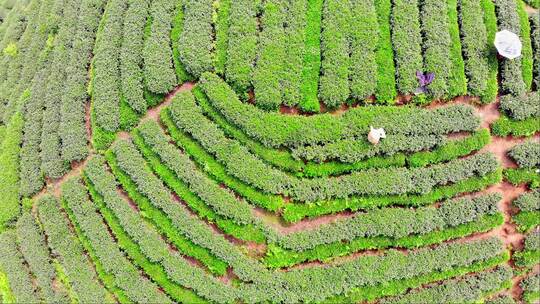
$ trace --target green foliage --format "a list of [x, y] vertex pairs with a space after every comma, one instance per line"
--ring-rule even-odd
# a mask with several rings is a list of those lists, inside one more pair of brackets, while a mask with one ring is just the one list
[[214, 55], [213, 27], [212, 20], [214, 11], [212, 5], [214, 0], [182, 0], [183, 14], [182, 27], [182, 31], [178, 41], [180, 58], [187, 71], [196, 78], [199, 78], [203, 72], [212, 71], [214, 70], [215, 53]]
[[[527, 85], [524, 80], [523, 69], [523, 65], [527, 60], [523, 56], [516, 60], [502, 59], [500, 68], [501, 78], [501, 91], [505, 94], [511, 94], [516, 96], [524, 94], [527, 90]], [[520, 36], [521, 41], [524, 41], [523, 33], [521, 27], [521, 21], [520, 14], [518, 11], [518, 1], [512, 0], [495, 0], [497, 14], [498, 26], [499, 29], [506, 29]]]
[[314, 143], [324, 143], [344, 138], [353, 138], [359, 136], [366, 136], [370, 125], [385, 128], [387, 135], [396, 134], [418, 135], [423, 134], [443, 134], [451, 132], [468, 131], [474, 131], [479, 125], [479, 119], [475, 117], [472, 108], [467, 106], [454, 106], [441, 108], [431, 111], [408, 107], [373, 106], [353, 108], [340, 116], [326, 114], [307, 116], [291, 116], [265, 112], [249, 104], [242, 103], [231, 88], [216, 75], [205, 73], [201, 79], [200, 86], [213, 106], [231, 123], [237, 126], [249, 136], [267, 146], [278, 147], [283, 145], [292, 146]]
[[321, 163], [330, 160], [336, 160], [346, 163], [353, 163], [369, 159], [375, 156], [392, 156], [398, 153], [407, 153], [418, 152], [435, 148], [435, 147], [444, 145], [445, 141], [444, 137], [439, 135], [432, 135], [408, 136], [400, 134], [389, 135], [376, 145], [371, 144], [367, 139], [346, 139], [337, 141], [323, 145], [309, 145], [297, 147], [292, 149], [292, 154], [294, 158]]
[[416, 210], [387, 208], [383, 209], [377, 209], [350, 219], [340, 221], [311, 230], [304, 231], [282, 237], [277, 240], [275, 244], [271, 243], [264, 262], [271, 267], [278, 267], [291, 266], [300, 262], [317, 260], [324, 261], [331, 258], [348, 254], [361, 250], [380, 249], [390, 247], [417, 248], [439, 243], [446, 240], [462, 237], [473, 233], [487, 231], [502, 224], [504, 220], [501, 213], [496, 212], [496, 203], [499, 196], [477, 198], [476, 200], [464, 199], [443, 203], [441, 209], [435, 209], [431, 207], [423, 207]]
[[391, 26], [391, 8], [392, 4], [390, 0], [374, 0], [379, 26], [379, 37], [376, 57], [376, 61], [378, 66], [377, 80], [376, 99], [382, 103], [394, 103], [395, 99], [397, 95], [395, 79], [395, 75], [394, 56], [392, 48]]
[[[119, 57], [119, 61], [121, 80], [121, 91], [123, 99], [133, 110], [140, 114], [145, 113], [147, 104], [144, 99], [143, 78], [143, 68], [142, 70], [143, 58], [142, 53], [144, 46], [144, 29], [146, 25], [146, 19], [148, 15], [149, 1], [145, 0], [130, 0], [124, 16], [123, 25], [122, 42]], [[122, 103], [119, 110], [122, 112]]]
[[504, 172], [505, 179], [509, 182], [515, 185], [525, 184], [529, 184], [531, 189], [540, 187], [540, 173], [538, 169], [530, 168], [520, 168], [518, 169], [506, 169]]
[[[533, 54], [533, 86], [536, 91], [540, 90], [540, 14], [536, 13], [529, 16], [531, 27], [531, 43]], [[540, 1], [537, 1], [537, 7], [540, 7]]]
[[173, 52], [171, 47], [170, 32], [172, 27], [173, 13], [175, 6], [175, 2], [167, 0], [152, 1], [150, 8], [150, 15], [148, 29], [148, 34], [145, 40], [143, 49], [144, 71], [144, 80], [145, 88], [153, 93], [160, 94], [165, 94], [172, 90], [177, 83], [176, 75], [173, 64]]
[[467, 155], [482, 148], [491, 142], [491, 138], [489, 129], [481, 129], [470, 136], [460, 139], [448, 141], [448, 142], [431, 151], [423, 151], [410, 155], [407, 159], [408, 164], [413, 167], [420, 167], [454, 159], [458, 157]]
[[423, 70], [423, 62], [421, 45], [422, 41], [419, 17], [419, 5], [417, 0], [399, 0], [394, 2], [392, 16], [392, 41], [395, 54], [396, 68], [396, 77], [397, 87], [400, 93], [405, 94], [413, 94], [419, 85], [415, 72]]
[[[309, 105], [304, 103], [305, 97], [302, 91], [303, 74], [303, 70], [308, 68], [304, 64], [304, 58], [308, 57], [308, 51], [314, 58], [320, 54], [320, 40], [312, 41], [308, 41], [308, 34], [315, 36], [320, 35], [320, 25], [313, 28], [307, 28], [307, 17], [308, 7], [311, 7], [311, 2], [322, 2], [318, 0], [314, 1], [298, 0], [300, 1], [285, 1], [284, 6], [286, 10], [285, 20], [287, 25], [284, 29], [285, 38], [284, 49], [282, 71], [280, 71], [283, 103], [290, 106], [299, 105], [301, 110], [309, 112]], [[312, 75], [316, 81], [318, 78], [319, 68], [316, 68], [317, 75]], [[317, 49], [308, 49], [311, 43], [315, 44]], [[315, 33], [308, 33], [316, 28], [319, 32]], [[314, 96], [318, 95], [315, 89]], [[318, 107], [318, 100], [315, 99], [315, 101]], [[309, 20], [315, 22], [318, 20]], [[317, 14], [321, 13], [320, 9]], [[313, 38], [310, 35], [309, 39]], [[320, 22], [320, 15], [318, 21]]]
[[349, 71], [351, 66], [348, 31], [351, 25], [351, 9], [349, 1], [331, 0], [325, 0], [323, 5], [322, 18], [321, 49], [322, 64], [321, 67], [321, 75], [319, 81], [319, 97], [325, 104], [328, 108], [336, 108], [347, 100], [350, 94], [349, 79]]
[[488, 64], [487, 84], [485, 93], [480, 96], [482, 103], [490, 103], [494, 101], [498, 93], [498, 75], [499, 65], [496, 48], [491, 44], [494, 41], [497, 30], [497, 19], [495, 11], [495, 6], [492, 0], [480, 0], [483, 13], [483, 21], [486, 28], [487, 40], [487, 44], [486, 48], [487, 52]]
[[453, 74], [452, 49], [452, 38], [449, 31], [450, 27], [449, 14], [449, 6], [447, 1], [431, 0], [422, 1], [420, 11], [423, 39], [424, 72], [433, 72], [435, 75], [433, 82], [428, 86], [429, 92], [434, 99], [445, 99], [453, 96], [455, 90], [453, 80], [456, 75]]
[[493, 134], [499, 136], [503, 137], [511, 135], [514, 136], [522, 136], [529, 137], [540, 131], [540, 117], [530, 117], [521, 121], [514, 120], [510, 118], [503, 114], [500, 118], [491, 125], [492, 130]]
[[16, 219], [20, 212], [19, 180], [19, 158], [20, 146], [22, 139], [23, 119], [21, 113], [16, 113], [6, 127], [5, 131], [5, 135], [2, 145], [2, 150], [0, 156], [0, 181], [0, 195], [2, 202], [0, 210], [0, 232], [7, 225]]
[[[514, 253], [513, 258], [517, 266], [529, 268], [535, 265], [540, 263], [540, 230], [536, 230], [531, 232], [526, 235], [523, 249]], [[536, 226], [540, 225], [540, 222], [537, 222]], [[537, 214], [538, 217], [540, 214]]]
[[39, 296], [42, 301], [46, 303], [61, 302], [66, 302], [67, 296], [64, 290], [54, 289], [53, 285], [57, 277], [55, 269], [50, 259], [48, 249], [45, 243], [45, 239], [35, 222], [33, 217], [30, 213], [26, 212], [18, 220], [16, 228], [18, 243], [21, 252], [26, 262], [31, 273], [35, 278], [37, 287], [39, 288]]
[[500, 109], [506, 113], [509, 117], [515, 120], [522, 121], [532, 117], [533, 118], [540, 118], [540, 103], [537, 101], [540, 100], [540, 92], [537, 91], [526, 94], [523, 94], [519, 96], [505, 95], [500, 98]]
[[264, 242], [264, 235], [253, 226], [254, 220], [250, 206], [243, 201], [237, 201], [233, 194], [223, 189], [216, 183], [205, 176], [187, 156], [178, 153], [174, 145], [168, 143], [167, 139], [159, 130], [158, 124], [150, 123], [145, 123], [138, 128], [135, 135], [135, 142], [158, 176], [201, 217], [216, 223], [216, 225], [227, 233], [244, 240], [255, 241], [260, 243]]
[[515, 146], [508, 152], [509, 156], [516, 161], [520, 168], [529, 168], [540, 167], [540, 143], [531, 140]]
[[531, 89], [533, 81], [533, 51], [531, 41], [531, 27], [529, 21], [529, 15], [525, 8], [525, 3], [521, 0], [516, 1], [517, 8], [517, 12], [519, 16], [520, 37], [522, 42], [522, 46], [521, 59], [523, 80], [527, 91]]
[[161, 114], [161, 121], [165, 124], [170, 135], [174, 140], [176, 144], [188, 154], [209, 174], [217, 181], [224, 184], [229, 188], [240, 195], [251, 203], [262, 207], [271, 211], [276, 211], [284, 204], [284, 200], [280, 196], [263, 193], [231, 176], [227, 173], [226, 168], [207, 152], [195, 141], [176, 127], [167, 110]]
[[465, 73], [464, 60], [462, 56], [462, 46], [460, 34], [460, 25], [458, 21], [458, 0], [448, 0], [448, 19], [449, 31], [451, 42], [450, 56], [452, 64], [448, 84], [450, 97], [462, 96], [467, 94], [467, 81]]
[[[117, 185], [113, 175], [106, 172], [102, 156], [90, 160], [85, 172], [87, 184], [94, 203], [98, 208], [116, 237], [119, 246], [126, 251], [139, 267], [143, 269], [148, 276], [161, 287], [176, 301], [183, 302], [205, 302], [191, 291], [178, 285], [186, 282], [180, 279], [176, 271], [191, 267], [187, 263], [178, 253], [171, 253], [166, 242], [162, 239], [157, 231], [146, 223], [119, 195], [116, 189]], [[199, 276], [204, 271], [200, 270]]]
[[305, 0], [307, 3], [306, 22], [305, 35], [305, 52], [303, 58], [302, 80], [300, 89], [301, 93], [301, 98], [299, 101], [299, 107], [306, 112], [320, 112], [320, 105], [318, 97], [318, 89], [321, 64], [320, 41], [321, 41], [322, 13], [323, 4], [324, 0]]
[[95, 207], [88, 198], [85, 187], [75, 178], [69, 180], [62, 185], [62, 198], [64, 207], [68, 210], [68, 214], [71, 220], [80, 232], [84, 234], [88, 244], [92, 248], [85, 248], [89, 251], [93, 251], [93, 255], [98, 259], [106, 274], [110, 276], [115, 287], [123, 291], [129, 300], [134, 301], [148, 302], [171, 303], [170, 299], [162, 293], [159, 292], [156, 285], [148, 279], [140, 275], [137, 268], [124, 256], [117, 244], [109, 233], [102, 218], [98, 214]]
[[172, 45], [174, 67], [179, 84], [180, 83], [192, 80], [193, 78], [186, 70], [184, 65], [180, 59], [180, 47], [179, 42], [183, 29], [184, 16], [183, 5], [182, 0], [177, 0], [176, 4], [174, 17], [172, 23], [172, 28], [170, 33], [170, 37]]
[[92, 130], [92, 144], [94, 148], [98, 151], [103, 151], [107, 149], [117, 137], [115, 132], [108, 131], [98, 126], [95, 122], [94, 115], [96, 114], [92, 112], [91, 116]]
[[[87, 257], [84, 253], [84, 249], [76, 235], [71, 232], [69, 228], [69, 223], [60, 209], [60, 206], [55, 198], [50, 195], [46, 195], [37, 202], [38, 217], [45, 235], [46, 235], [48, 244], [52, 253], [63, 267], [64, 272], [69, 281], [77, 300], [81, 303], [96, 301], [105, 302], [107, 293], [103, 286], [95, 279], [97, 274]], [[103, 270], [97, 262], [95, 266], [100, 276], [109, 288], [108, 281], [104, 276]]]
[[17, 248], [15, 231], [4, 231], [0, 236], [0, 270], [5, 276], [5, 282], [16, 302], [27, 303], [39, 303], [39, 298], [36, 290], [32, 283], [30, 275], [26, 269], [24, 258]]
[[536, 273], [538, 274], [533, 274], [524, 279], [520, 284], [520, 286], [523, 290], [523, 299], [524, 299], [526, 303], [533, 303], [540, 298], [540, 274]]
[[[351, 11], [351, 18], [347, 26], [350, 33], [350, 54], [349, 81], [351, 97], [357, 100], [364, 100], [375, 94], [377, 83], [377, 72], [378, 68], [376, 60], [379, 34], [377, 15], [373, 0], [364, 1], [362, 0], [353, 0], [350, 5]], [[341, 32], [345, 29], [341, 27]]]
[[479, 96], [482, 102], [490, 102], [488, 93], [489, 69], [489, 60], [490, 46], [488, 43], [488, 34], [483, 18], [482, 4], [478, 1], [474, 0], [467, 0], [459, 2], [459, 15], [463, 53], [465, 68], [465, 73], [467, 77], [468, 90], [471, 95], [475, 96]]
[[490, 271], [486, 271], [450, 280], [444, 281], [440, 284], [433, 285], [414, 290], [407, 294], [399, 297], [385, 299], [380, 302], [384, 304], [393, 303], [474, 303], [482, 301], [484, 297], [511, 286], [512, 284], [511, 280], [513, 273], [512, 269], [508, 266], [501, 266]]
[[[222, 76], [224, 75], [227, 58], [228, 35], [229, 25], [229, 17], [231, 6], [231, 0], [220, 0], [220, 2], [214, 2], [214, 7], [218, 3], [217, 12], [217, 18], [215, 21], [215, 64], [214, 64], [216, 73]], [[178, 10], [182, 12], [182, 9]]]
[[502, 170], [498, 170], [494, 172], [486, 174], [485, 176], [475, 177], [457, 182], [451, 185], [437, 187], [429, 193], [421, 195], [407, 195], [380, 197], [356, 197], [311, 203], [296, 204], [292, 203], [287, 204], [283, 210], [283, 219], [289, 222], [295, 222], [307, 217], [313, 217], [348, 210], [355, 211], [361, 209], [370, 209], [376, 207], [381, 207], [390, 205], [413, 206], [419, 206], [424, 205], [448, 198], [454, 197], [461, 193], [468, 193], [478, 191], [483, 189], [490, 185], [496, 184], [502, 180]]
[[36, 77], [31, 89], [33, 93], [26, 104], [23, 109], [24, 123], [22, 144], [20, 154], [20, 192], [21, 196], [30, 196], [36, 193], [43, 187], [44, 183], [43, 173], [41, 169], [40, 147], [43, 113], [43, 96], [45, 93], [45, 82], [47, 78], [44, 71], [41, 71]]
[[121, 93], [120, 55], [122, 40], [122, 30], [123, 16], [127, 6], [127, 0], [113, 0], [108, 3], [101, 21], [97, 35], [92, 66], [92, 102], [95, 113], [96, 125], [107, 131], [113, 132], [119, 129], [120, 105]]
[[409, 171], [403, 168], [396, 169], [392, 168], [356, 172], [339, 178], [299, 179], [288, 175], [283, 172], [270, 167], [254, 156], [244, 147], [234, 140], [226, 138], [223, 132], [203, 115], [200, 109], [195, 103], [192, 93], [179, 93], [174, 99], [170, 107], [171, 115], [176, 125], [184, 131], [189, 133], [208, 151], [224, 164], [230, 174], [251, 185], [268, 193], [277, 194], [283, 194], [296, 200], [309, 202], [334, 198], [343, 198], [354, 194], [361, 195], [386, 195], [412, 193], [427, 193], [434, 186], [456, 181], [470, 177], [477, 171], [481, 175], [495, 170], [496, 164], [493, 158], [488, 155], [477, 155], [465, 160], [454, 161], [444, 165], [437, 165], [432, 168], [413, 170]]
[[[121, 141], [117, 143], [113, 147], [113, 152], [107, 153], [107, 159], [112, 170], [130, 197], [144, 213], [148, 217], [158, 226], [162, 234], [166, 235], [177, 248], [186, 255], [193, 257], [200, 261], [212, 271], [218, 274], [224, 274], [226, 270], [226, 264], [210, 254], [207, 249], [196, 243], [194, 244], [178, 222], [183, 219], [172, 215], [176, 215], [180, 212], [185, 215], [186, 210], [177, 203], [172, 202], [169, 192], [165, 188], [159, 179], [152, 174], [151, 170], [147, 165], [141, 166], [145, 161], [132, 144]], [[165, 203], [170, 204], [166, 208]]]
[[86, 106], [88, 98], [88, 93], [85, 89], [88, 81], [88, 68], [92, 54], [96, 32], [98, 26], [102, 11], [106, 1], [102, 0], [86, 0], [81, 3], [79, 10], [79, 19], [76, 24], [76, 39], [73, 43], [72, 55], [66, 68], [67, 80], [65, 86], [65, 94], [62, 96], [60, 130], [60, 136], [62, 144], [62, 158], [65, 162], [80, 161], [84, 159], [88, 154], [86, 126]]
[[258, 46], [256, 66], [253, 68], [252, 81], [255, 97], [255, 103], [261, 108], [268, 110], [276, 110], [281, 105], [282, 99], [281, 74], [284, 68], [283, 59], [285, 56], [285, 43], [286, 39], [284, 25], [286, 17], [286, 12], [284, 8], [284, 1], [280, 0], [269, 0], [264, 3], [262, 16], [260, 20], [261, 31], [258, 37]]
[[252, 68], [256, 59], [257, 47], [257, 28], [256, 9], [257, 1], [249, 0], [241, 0], [237, 1], [232, 1], [231, 4], [229, 19], [227, 58], [225, 69], [225, 76], [229, 84], [241, 95], [245, 94], [251, 85]]

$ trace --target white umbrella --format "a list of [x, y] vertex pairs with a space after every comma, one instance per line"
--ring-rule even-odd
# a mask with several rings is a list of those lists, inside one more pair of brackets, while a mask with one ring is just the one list
[[382, 128], [376, 129], [371, 126], [370, 127], [370, 131], [368, 134], [368, 141], [374, 145], [378, 144], [381, 138], [386, 138], [385, 130]]
[[502, 56], [509, 59], [515, 59], [521, 55], [522, 45], [519, 36], [514, 33], [507, 30], [503, 30], [496, 33], [494, 44], [497, 49], [498, 53]]

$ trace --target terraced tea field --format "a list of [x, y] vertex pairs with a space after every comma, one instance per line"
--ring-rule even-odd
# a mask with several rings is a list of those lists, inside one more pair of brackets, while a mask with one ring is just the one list
[[[24, 0], [0, 0], [0, 303], [538, 303], [540, 296], [540, 21], [537, 0]], [[516, 33], [522, 46], [520, 57], [512, 60], [499, 55], [493, 43], [497, 32], [504, 30]], [[386, 136], [374, 141], [375, 129], [383, 129]]]

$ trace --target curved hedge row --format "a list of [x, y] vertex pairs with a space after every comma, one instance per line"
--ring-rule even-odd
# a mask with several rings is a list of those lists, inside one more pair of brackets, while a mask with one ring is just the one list
[[[203, 116], [192, 95], [180, 93], [175, 98], [170, 108], [171, 114], [177, 126], [188, 132], [203, 145], [205, 149], [213, 154], [226, 166], [229, 173], [246, 182], [268, 193], [277, 194], [281, 193], [301, 201], [310, 201], [328, 199], [334, 197], [342, 198], [354, 194], [377, 195], [386, 195], [412, 193], [425, 193], [435, 186], [457, 181], [470, 177], [477, 171], [481, 175], [495, 170], [497, 166], [495, 160], [488, 155], [479, 155], [463, 160], [456, 160], [443, 165], [436, 165], [432, 167], [412, 170], [400, 168], [369, 170], [362, 172], [357, 172], [335, 179], [330, 178], [300, 179], [292, 177], [282, 172], [269, 167], [250, 153], [236, 141], [226, 138], [222, 131]], [[394, 187], [399, 184], [399, 188]]]
[[369, 159], [375, 156], [391, 156], [401, 152], [407, 153], [418, 152], [424, 150], [430, 150], [444, 145], [446, 142], [444, 137], [440, 135], [430, 135], [408, 136], [400, 134], [389, 135], [378, 144], [374, 146], [365, 139], [346, 139], [337, 141], [323, 145], [309, 145], [292, 148], [292, 156], [297, 159], [301, 159], [318, 163], [324, 162], [330, 160], [336, 160], [346, 163], [353, 163]]
[[158, 290], [157, 286], [151, 281], [140, 274], [137, 269], [123, 254], [108, 231], [100, 216], [98, 215], [94, 206], [87, 196], [86, 190], [77, 178], [73, 178], [62, 185], [62, 200], [65, 207], [71, 220], [77, 228], [80, 237], [84, 236], [88, 251], [93, 255], [94, 263], [98, 260], [100, 265], [109, 277], [109, 281], [114, 288], [120, 289], [128, 301], [143, 302], [171, 303], [170, 299]]
[[513, 273], [512, 269], [507, 266], [501, 266], [494, 269], [455, 279], [444, 281], [440, 284], [429, 286], [416, 290], [414, 290], [407, 294], [400, 297], [385, 299], [380, 302], [384, 304], [395, 303], [475, 303], [483, 300], [488, 296], [511, 286], [511, 280]]
[[82, 303], [96, 301], [103, 302], [107, 302], [108, 293], [97, 279], [97, 274], [87, 256], [82, 245], [75, 234], [70, 231], [69, 223], [61, 211], [58, 201], [52, 195], [46, 195], [37, 201], [37, 217], [47, 238], [47, 242], [51, 252], [62, 266], [71, 288], [71, 292], [75, 293], [75, 298]]
[[[212, 255], [207, 249], [192, 241], [191, 230], [184, 231], [186, 227], [179, 224], [188, 216], [187, 211], [177, 203], [173, 202], [168, 191], [166, 189], [156, 177], [152, 175], [151, 169], [145, 166], [141, 167], [134, 167], [133, 161], [138, 161], [137, 166], [144, 164], [144, 160], [131, 143], [119, 142], [114, 150], [124, 152], [119, 154], [113, 152], [107, 153], [107, 160], [111, 169], [119, 181], [130, 197], [144, 213], [159, 229], [162, 234], [166, 235], [177, 248], [184, 254], [195, 258], [208, 268], [212, 272], [218, 274], [224, 274], [226, 271], [226, 264], [222, 261]], [[156, 197], [152, 200], [146, 194], [137, 188], [141, 187], [150, 187], [151, 184], [157, 190], [151, 197]], [[169, 201], [168, 205], [159, 205], [164, 201]], [[137, 172], [136, 179], [128, 173], [136, 174], [132, 172]]]
[[[212, 298], [214, 293], [216, 298], [231, 297], [230, 291], [216, 288], [218, 281], [212, 281], [211, 277], [205, 274], [204, 270], [193, 267], [179, 254], [171, 250], [155, 228], [148, 225], [141, 216], [126, 203], [119, 195], [117, 191], [117, 185], [113, 175], [107, 172], [102, 156], [91, 159], [85, 170], [85, 175], [90, 192], [94, 202], [98, 207], [119, 241], [120, 247], [127, 251], [146, 273], [166, 291], [174, 300], [182, 302], [202, 302], [201, 298], [191, 291], [180, 286], [194, 286], [199, 294]], [[213, 294], [209, 292], [209, 288], [214, 290]], [[223, 293], [215, 293], [220, 289]]]
[[304, 144], [323, 143], [345, 138], [368, 135], [370, 125], [377, 127], [384, 127], [388, 134], [404, 134], [408, 135], [433, 134], [441, 134], [464, 131], [474, 131], [479, 125], [479, 119], [475, 117], [471, 107], [465, 106], [450, 106], [431, 111], [407, 107], [368, 107], [354, 108], [340, 116], [325, 114], [310, 116], [291, 116], [265, 112], [251, 105], [242, 103], [231, 88], [217, 76], [209, 73], [204, 73], [200, 81], [200, 86], [213, 106], [231, 123], [239, 127], [249, 136], [270, 147], [289, 146], [296, 146]]
[[[252, 214], [252, 207], [242, 200], [237, 200], [232, 193], [223, 189], [214, 181], [210, 179], [195, 166], [188, 158], [184, 158], [171, 144], [167, 143], [166, 138], [160, 133], [146, 127], [146, 130], [137, 131], [134, 141], [156, 174], [193, 210], [201, 217], [213, 222], [226, 233], [242, 240], [264, 242], [265, 238], [264, 234], [253, 224], [257, 222]], [[153, 140], [151, 136], [156, 136]]]
[[0, 269], [6, 276], [10, 289], [15, 301], [23, 303], [39, 303], [39, 298], [36, 290], [32, 283], [30, 275], [25, 266], [23, 256], [17, 248], [16, 239], [16, 235], [14, 231], [7, 231], [0, 234]]
[[39, 298], [45, 303], [58, 303], [67, 301], [67, 293], [59, 286], [54, 287], [57, 276], [55, 269], [49, 256], [49, 252], [46, 246], [44, 237], [35, 222], [33, 216], [29, 213], [24, 213], [19, 219], [16, 227], [18, 243], [21, 252], [33, 277], [35, 278], [38, 289]]

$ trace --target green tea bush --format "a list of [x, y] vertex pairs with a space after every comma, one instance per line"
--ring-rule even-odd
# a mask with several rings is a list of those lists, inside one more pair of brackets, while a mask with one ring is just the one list
[[256, 13], [257, 15], [256, 1], [248, 0], [242, 0], [240, 1], [232, 1], [229, 16], [229, 23], [227, 57], [227, 61], [225, 67], [225, 77], [237, 93], [238, 92], [242, 97], [247, 91], [251, 85], [252, 68], [256, 59], [257, 47], [257, 26]]
[[125, 12], [123, 26], [123, 33], [119, 59], [120, 60], [121, 90], [122, 96], [132, 109], [141, 114], [145, 112], [147, 105], [144, 96], [143, 71], [143, 58], [142, 53], [144, 46], [144, 31], [150, 3], [146, 0], [132, 0], [128, 2], [128, 6]]
[[20, 214], [19, 175], [19, 158], [20, 146], [22, 139], [23, 119], [21, 113], [16, 113], [6, 127], [5, 136], [2, 145], [2, 150], [0, 156], [0, 166], [2, 169], [0, 172], [0, 197], [2, 197], [2, 202], [0, 210], [0, 232], [8, 224], [14, 220]]
[[399, 0], [394, 2], [392, 9], [392, 41], [395, 54], [396, 68], [396, 77], [397, 87], [400, 93], [405, 94], [413, 94], [419, 86], [418, 80], [415, 72], [423, 70], [422, 45], [422, 40], [419, 15], [419, 5], [417, 0]]
[[512, 269], [507, 266], [501, 266], [490, 271], [486, 271], [455, 279], [444, 281], [440, 284], [428, 286], [411, 292], [405, 295], [393, 298], [385, 299], [380, 302], [385, 304], [392, 303], [464, 303], [481, 301], [487, 296], [495, 293], [510, 286], [513, 273]]
[[268, 110], [275, 110], [281, 105], [282, 101], [281, 73], [284, 69], [284, 63], [286, 39], [284, 25], [287, 16], [284, 7], [284, 1], [280, 0], [270, 0], [265, 2], [261, 19], [261, 31], [258, 37], [258, 47], [256, 64], [253, 70], [252, 77], [252, 81], [255, 97], [255, 103], [261, 108]]
[[407, 107], [391, 107], [375, 106], [355, 108], [340, 116], [325, 114], [310, 116], [291, 116], [265, 112], [251, 105], [242, 103], [231, 88], [216, 75], [205, 73], [201, 79], [200, 86], [213, 106], [231, 123], [237, 126], [249, 136], [270, 147], [278, 147], [282, 145], [293, 146], [314, 143], [324, 143], [344, 138], [353, 138], [360, 135], [365, 136], [369, 131], [369, 126], [384, 127], [388, 134], [404, 134], [408, 135], [433, 134], [443, 134], [464, 131], [474, 131], [479, 125], [479, 119], [475, 117], [472, 108], [467, 106], [450, 106], [431, 111]]
[[[175, 301], [190, 302], [196, 302], [203, 301], [194, 292], [181, 287], [192, 284], [197, 287], [197, 292], [207, 297], [212, 293], [207, 292], [208, 288], [218, 290], [216, 280], [211, 287], [212, 278], [204, 273], [204, 270], [193, 267], [178, 253], [171, 253], [167, 244], [161, 237], [157, 230], [145, 222], [143, 218], [120, 197], [117, 191], [117, 185], [113, 175], [107, 172], [102, 156], [91, 159], [85, 171], [86, 180], [95, 205], [97, 205], [102, 214], [115, 234], [119, 244], [154, 281], [166, 291]], [[204, 283], [211, 285], [206, 287], [196, 282], [203, 282], [202, 278], [206, 279]], [[225, 296], [214, 293], [218, 299]], [[223, 292], [227, 295], [227, 290]]]
[[[81, 303], [89, 301], [106, 301], [106, 297], [107, 291], [96, 279], [97, 274], [84, 252], [84, 248], [75, 234], [69, 230], [69, 223], [61, 211], [58, 201], [51, 195], [46, 195], [38, 200], [37, 204], [38, 218], [44, 233], [46, 235], [48, 245], [52, 253], [63, 267], [65, 274], [69, 280], [71, 288], [77, 298]], [[98, 265], [95, 266], [99, 269]]]
[[524, 168], [529, 168], [540, 167], [540, 143], [531, 140], [521, 144], [515, 146], [507, 153], [511, 158], [515, 160], [519, 167]]
[[[287, 26], [284, 30], [285, 38], [285, 50], [283, 59], [283, 68], [281, 72], [281, 82], [283, 97], [282, 95], [283, 103], [290, 106], [298, 104], [302, 110], [309, 110], [309, 106], [302, 101], [306, 99], [302, 92], [303, 70], [309, 68], [304, 66], [304, 58], [308, 57], [308, 53], [314, 53], [313, 57], [320, 56], [320, 51], [319, 40], [312, 42], [318, 46], [314, 49], [311, 49], [307, 39], [308, 31], [314, 28], [307, 28], [307, 14], [308, 6], [312, 6], [311, 2], [323, 2], [319, 0], [314, 1], [285, 1]], [[318, 31], [314, 36], [320, 35], [320, 27], [315, 27]], [[314, 78], [318, 78], [319, 68], [314, 71], [318, 74]], [[315, 97], [317, 93], [315, 89]], [[318, 100], [316, 100], [317, 104], [318, 107]], [[320, 13], [320, 9], [317, 13]]]
[[[300, 90], [301, 94], [301, 98], [298, 102], [301, 109], [306, 112], [320, 112], [320, 106], [318, 96], [318, 89], [321, 64], [321, 56], [320, 47], [321, 41], [322, 11], [324, 0], [307, 0], [305, 35], [305, 52], [303, 58], [302, 80]], [[295, 1], [297, 4], [303, 1]]]
[[179, 54], [182, 62], [190, 74], [197, 78], [204, 72], [213, 71], [215, 58], [214, 50], [213, 31], [213, 14], [214, 12], [212, 0], [188, 0], [183, 2], [183, 6], [184, 11], [182, 32], [179, 38]]
[[540, 103], [537, 101], [540, 100], [540, 93], [539, 91], [521, 95], [519, 96], [506, 95], [501, 97], [500, 102], [500, 109], [504, 111], [514, 120], [522, 121], [532, 117], [536, 118], [540, 118]]
[[[516, 60], [512, 60], [504, 59], [500, 62], [501, 66], [500, 70], [501, 78], [501, 91], [505, 94], [511, 94], [516, 96], [524, 94], [527, 90], [527, 86], [524, 80], [523, 70], [522, 66], [524, 61], [523, 57]], [[518, 5], [517, 1], [509, 0], [496, 0], [495, 2], [497, 14], [498, 26], [500, 30], [506, 29], [520, 36], [521, 39], [524, 39], [521, 32], [520, 15], [518, 12]]]
[[86, 108], [88, 97], [87, 87], [90, 61], [92, 56], [92, 51], [102, 11], [106, 4], [104, 0], [86, 0], [81, 3], [79, 10], [79, 19], [76, 26], [77, 31], [69, 63], [66, 69], [67, 78], [61, 105], [60, 137], [62, 144], [61, 156], [63, 161], [69, 163], [73, 161], [82, 161], [88, 154], [86, 122]]
[[130, 301], [134, 301], [168, 303], [172, 301], [165, 295], [158, 291], [157, 287], [153, 282], [139, 274], [138, 270], [123, 254], [115, 241], [109, 233], [102, 219], [98, 214], [94, 205], [89, 200], [85, 188], [75, 177], [62, 185], [62, 197], [63, 203], [67, 209], [71, 220], [83, 234], [91, 248], [85, 249], [93, 251], [93, 255], [98, 259], [106, 274], [112, 276], [113, 286], [123, 291]]
[[123, 16], [127, 6], [127, 1], [123, 0], [115, 0], [108, 3], [101, 21], [96, 40], [92, 65], [92, 95], [93, 109], [96, 113], [95, 117], [97, 125], [108, 131], [115, 132], [119, 127], [120, 105], [121, 94], [120, 87], [121, 86], [119, 63], [119, 57], [122, 41], [122, 32]]
[[56, 278], [56, 274], [55, 269], [50, 259], [48, 249], [45, 243], [45, 239], [35, 222], [33, 216], [29, 213], [24, 213], [19, 219], [16, 226], [18, 245], [31, 273], [35, 279], [39, 292], [40, 299], [44, 302], [67, 302], [67, 295], [64, 290], [52, 288]]
[[26, 268], [24, 258], [17, 248], [16, 237], [15, 231], [7, 231], [0, 234], [0, 268], [7, 278], [10, 290], [17, 302], [26, 303], [37, 303], [40, 301], [35, 288], [32, 283], [32, 279]]
[[459, 16], [461, 33], [461, 37], [465, 67], [465, 73], [467, 77], [468, 90], [470, 95], [479, 96], [483, 102], [489, 102], [488, 96], [489, 66], [489, 60], [490, 44], [488, 44], [488, 34], [483, 19], [483, 13], [480, 1], [466, 0], [459, 3]]
[[362, 101], [370, 97], [375, 94], [377, 83], [377, 70], [378, 68], [376, 59], [379, 35], [377, 15], [373, 0], [362, 1], [362, 0], [351, 1], [351, 23], [356, 26], [349, 25], [350, 34], [350, 56], [349, 75], [350, 93], [352, 98]]
[[420, 11], [423, 39], [424, 71], [434, 73], [435, 77], [433, 81], [428, 87], [429, 93], [436, 99], [441, 99], [450, 97], [453, 89], [450, 85], [453, 77], [452, 73], [453, 65], [451, 58], [452, 56], [452, 42], [449, 30], [448, 5], [446, 1], [430, 0], [422, 1]]
[[150, 13], [148, 34], [145, 40], [143, 51], [144, 67], [144, 80], [145, 86], [150, 92], [158, 94], [165, 94], [171, 91], [177, 83], [176, 75], [173, 64], [171, 43], [170, 38], [170, 33], [172, 26], [173, 13], [175, 6], [174, 1], [162, 0], [158, 1], [153, 1], [150, 6]]
[[394, 104], [397, 94], [395, 78], [394, 53], [392, 48], [391, 25], [391, 16], [392, 0], [374, 0], [379, 27], [379, 37], [376, 56], [376, 60], [378, 68], [377, 73], [377, 81], [376, 98], [378, 102]]

